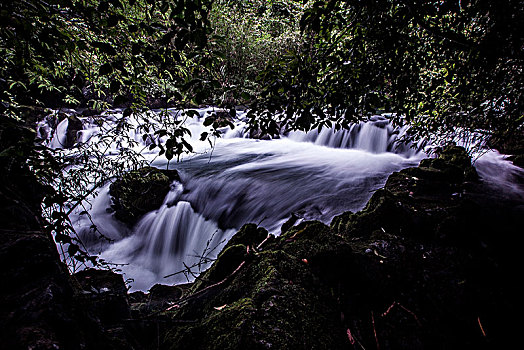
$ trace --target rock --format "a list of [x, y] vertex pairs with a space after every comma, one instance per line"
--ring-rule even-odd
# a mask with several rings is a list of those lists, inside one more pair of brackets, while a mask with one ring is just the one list
[[268, 233], [265, 229], [254, 224], [246, 224], [228, 241], [229, 245], [236, 245], [241, 244], [247, 246], [255, 247], [259, 245], [262, 241], [268, 237]]
[[[168, 329], [162, 346], [169, 348], [241, 349], [246, 348], [325, 348], [336, 349], [351, 348], [351, 341], [363, 348], [397, 349], [412, 348], [482, 348], [509, 343], [507, 330], [511, 327], [509, 315], [517, 300], [511, 297], [512, 286], [501, 277], [507, 272], [509, 276], [516, 276], [516, 254], [507, 254], [499, 233], [501, 229], [516, 236], [520, 226], [514, 219], [509, 220], [473, 195], [472, 191], [483, 191], [479, 183], [475, 183], [471, 165], [464, 149], [453, 147], [444, 150], [438, 158], [423, 161], [418, 168], [407, 169], [391, 175], [383, 189], [376, 192], [362, 211], [357, 213], [345, 213], [335, 218], [330, 227], [318, 222], [303, 222], [286, 230], [281, 236], [264, 243], [259, 251], [247, 253], [246, 238], [258, 229], [254, 225], [246, 226], [230, 240], [216, 262], [191, 285], [178, 307], [164, 312], [163, 316], [176, 324]], [[491, 328], [488, 337], [483, 336], [478, 324]], [[491, 223], [488, 211], [496, 215], [496, 224]]]
[[81, 290], [90, 293], [100, 294], [107, 293], [123, 296], [127, 294], [127, 290], [122, 275], [116, 273], [108, 270], [87, 269], [78, 272], [73, 275], [73, 278], [79, 283]]
[[65, 148], [70, 148], [74, 146], [74, 144], [78, 142], [78, 135], [79, 131], [83, 130], [83, 123], [77, 116], [73, 115], [67, 117], [68, 119], [68, 124], [66, 132], [65, 144], [62, 146]]
[[127, 290], [122, 275], [106, 270], [87, 269], [77, 273], [72, 276], [78, 283], [79, 287], [77, 301], [84, 305], [90, 316], [106, 328], [115, 325], [120, 325], [123, 320], [130, 317], [130, 312], [127, 297]]
[[[196, 282], [191, 290], [196, 297], [192, 300], [190, 295], [187, 304], [172, 312], [172, 319], [189, 319], [198, 321], [187, 325], [183, 324], [172, 329], [165, 343], [174, 348], [238, 349], [251, 347], [258, 348], [273, 347], [278, 349], [295, 348], [299, 343], [301, 348], [342, 348], [346, 341], [345, 331], [338, 325], [336, 305], [314, 271], [321, 271], [316, 259], [323, 255], [338, 256], [333, 250], [341, 250], [340, 239], [330, 234], [328, 227], [320, 223], [309, 223], [294, 228], [284, 237], [265, 243], [264, 250], [248, 259], [244, 256], [245, 246], [228, 244], [216, 263]], [[223, 283], [215, 287], [210, 284], [226, 276], [230, 276]], [[217, 271], [220, 266], [227, 266], [217, 279]], [[245, 264], [232, 275], [240, 260]], [[330, 269], [339, 271], [336, 265]]]
[[522, 154], [514, 155], [508, 157], [509, 160], [513, 162], [513, 164], [522, 168], [524, 168], [524, 151]]
[[[522, 230], [522, 203], [494, 203], [475, 176], [464, 149], [453, 147], [443, 151], [438, 158], [422, 161], [419, 166], [392, 174], [383, 189], [376, 192], [361, 212], [340, 214], [329, 227], [319, 222], [307, 221], [288, 228], [278, 237], [268, 236], [267, 231], [252, 224], [246, 225], [230, 240], [213, 265], [192, 283], [180, 286], [154, 286], [148, 294], [137, 292], [127, 295], [123, 277], [108, 271], [84, 270], [70, 278], [60, 260], [51, 237], [44, 232], [40, 220], [40, 202], [46, 189], [37, 184], [23, 158], [0, 156], [0, 164], [12, 170], [0, 174], [0, 209], [7, 214], [0, 231], [0, 279], [7, 282], [0, 292], [0, 333], [2, 346], [9, 349], [130, 349], [149, 348], [172, 349], [322, 349], [372, 348], [393, 349], [455, 348], [507, 348], [518, 341], [518, 324], [512, 320], [521, 297], [514, 292], [515, 279], [521, 274], [519, 245], [514, 243]], [[116, 202], [137, 218], [144, 203], [135, 204], [134, 199], [156, 194], [158, 207], [176, 176], [150, 167], [125, 174], [112, 188]], [[0, 150], [23, 149], [16, 141], [32, 135], [1, 133]]]
[[110, 187], [110, 194], [114, 203], [112, 207], [115, 211], [115, 217], [125, 223], [132, 225], [143, 215], [148, 212], [159, 208], [168, 192], [173, 181], [181, 181], [176, 170], [162, 170], [151, 167], [145, 167], [137, 170], [128, 172], [114, 182]]
[[149, 299], [159, 301], [176, 301], [182, 296], [184, 291], [182, 287], [158, 284], [155, 284], [149, 291]]
[[299, 217], [294, 213], [292, 213], [290, 217], [287, 221], [282, 224], [281, 229], [281, 234], [285, 233], [286, 232], [292, 227], [296, 224], [295, 223], [299, 220]]
[[167, 285], [157, 284], [150, 288], [149, 293], [138, 292], [130, 293], [129, 298], [132, 315], [137, 318], [141, 318], [146, 315], [160, 312], [174, 305], [184, 294], [189, 287], [189, 285]]

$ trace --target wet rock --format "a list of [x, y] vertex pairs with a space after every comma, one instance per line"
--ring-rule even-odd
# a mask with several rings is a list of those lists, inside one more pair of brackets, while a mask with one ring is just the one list
[[257, 246], [268, 237], [268, 233], [265, 229], [254, 224], [246, 224], [228, 241], [229, 245], [234, 245], [241, 244], [247, 246], [255, 247]]
[[[196, 283], [186, 298], [186, 304], [167, 314], [173, 322], [179, 320], [193, 320], [193, 322], [172, 327], [166, 338], [165, 347], [185, 349], [193, 348], [220, 349], [266, 348], [271, 347], [281, 349], [304, 348], [341, 348], [345, 343], [345, 331], [338, 325], [336, 303], [329, 293], [329, 289], [324, 289], [317, 275], [313, 272], [317, 267], [313, 261], [323, 253], [328, 253], [326, 249], [330, 244], [320, 244], [314, 239], [322, 237], [328, 238], [329, 227], [318, 223], [314, 223], [299, 228], [284, 239], [276, 239], [268, 243], [264, 251], [253, 255], [251, 259], [244, 259], [245, 263], [236, 272], [230, 271], [237, 262], [230, 264], [227, 273], [229, 278], [219, 284]], [[241, 258], [243, 245], [227, 246], [222, 256], [218, 258], [217, 263], [222, 259], [229, 259], [233, 256]], [[213, 277], [216, 273], [212, 266], [199, 280], [217, 280]], [[312, 241], [302, 242], [298, 237], [299, 235]], [[339, 240], [332, 235], [332, 239]]]
[[[439, 158], [422, 161], [419, 167], [401, 171], [390, 176], [385, 188], [376, 192], [362, 211], [357, 213], [345, 213], [335, 218], [330, 227], [318, 222], [303, 222], [286, 230], [281, 236], [263, 243], [260, 250], [246, 254], [245, 235], [255, 229], [255, 225], [233, 237], [214, 265], [194, 282], [177, 307], [162, 314], [174, 324], [168, 329], [163, 347], [171, 349], [198, 348], [214, 349], [271, 348], [293, 349], [328, 348], [333, 349], [354, 348], [413, 349], [436, 348], [481, 348], [509, 343], [504, 330], [511, 326], [506, 320], [517, 300], [510, 297], [511, 288], [502, 276], [507, 272], [513, 275], [515, 260], [504, 253], [502, 240], [498, 233], [501, 228], [515, 234], [520, 227], [516, 220], [497, 220], [495, 225], [486, 220], [486, 212], [494, 213], [488, 201], [482, 202], [471, 192], [482, 193], [464, 149], [456, 147], [443, 150]], [[479, 326], [490, 327], [490, 335], [484, 337]]]
[[172, 286], [168, 285], [156, 284], [149, 290], [149, 299], [152, 300], [162, 301], [160, 300], [173, 301], [177, 300], [183, 295], [184, 289], [180, 286]]
[[131, 171], [125, 174], [114, 182], [110, 187], [110, 194], [114, 203], [112, 207], [115, 211], [115, 217], [125, 223], [132, 225], [143, 215], [148, 212], [159, 208], [168, 192], [173, 181], [181, 181], [176, 170], [162, 170], [151, 167], [145, 167], [135, 171]]
[[73, 115], [67, 117], [68, 119], [68, 124], [66, 132], [65, 144], [62, 146], [65, 148], [71, 148], [74, 144], [78, 142], [78, 135], [79, 131], [83, 130], [83, 123], [77, 116]]
[[513, 155], [507, 158], [509, 159], [509, 160], [513, 162], [513, 164], [522, 168], [524, 168], [524, 150], [521, 154]]
[[122, 275], [113, 272], [108, 270], [86, 269], [74, 274], [73, 277], [79, 284], [82, 291], [98, 294], [106, 293], [110, 293], [114, 295], [120, 295], [122, 296], [127, 294], [127, 290]]
[[281, 234], [285, 233], [286, 232], [292, 227], [296, 224], [295, 223], [299, 220], [299, 217], [294, 213], [292, 213], [290, 217], [281, 227]]

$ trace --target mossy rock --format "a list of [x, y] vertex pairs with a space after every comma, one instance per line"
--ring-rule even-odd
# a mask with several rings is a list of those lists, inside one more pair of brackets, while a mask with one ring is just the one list
[[[241, 257], [247, 246], [241, 245], [229, 246], [218, 258], [214, 265], [200, 278], [204, 280], [215, 280], [219, 266], [225, 265], [229, 278], [225, 282], [210, 288], [194, 290], [194, 298], [171, 314], [172, 320], [196, 320], [172, 328], [165, 338], [166, 347], [170, 349], [243, 349], [247, 348], [262, 349], [270, 348], [281, 349], [308, 349], [341, 348], [347, 345], [347, 336], [339, 321], [340, 316], [329, 288], [325, 288], [312, 262], [321, 254], [332, 255], [329, 251], [336, 251], [340, 249], [341, 238], [331, 235], [328, 227], [319, 223], [312, 222], [300, 224], [296, 230], [263, 246], [262, 251], [250, 253], [251, 257]], [[230, 271], [236, 267], [238, 260], [244, 258], [245, 264], [232, 276]]]
[[[444, 150], [440, 158], [422, 162], [419, 167], [401, 171], [390, 176], [385, 188], [375, 192], [364, 210], [356, 213], [347, 212], [335, 218], [330, 227], [318, 222], [303, 222], [287, 229], [278, 237], [269, 239], [257, 248], [268, 232], [254, 225], [246, 225], [231, 239], [210, 269], [201, 275], [176, 303], [178, 307], [160, 313], [166, 330], [154, 334], [162, 349], [323, 349], [376, 348], [378, 343], [384, 349], [461, 348], [484, 348], [488, 345], [502, 344], [506, 336], [507, 321], [515, 301], [507, 299], [513, 284], [501, 278], [501, 271], [515, 265], [505, 259], [518, 259], [518, 254], [506, 254], [507, 246], [504, 239], [499, 245], [501, 227], [508, 226], [515, 237], [516, 228], [501, 220], [486, 226], [486, 218], [493, 219], [471, 203], [464, 186], [470, 164], [462, 148]], [[480, 319], [489, 331], [487, 338], [479, 332]]]
[[458, 197], [462, 193], [465, 181], [477, 180], [477, 174], [464, 148], [455, 146], [450, 146], [442, 150], [438, 158], [426, 159], [422, 160], [419, 166], [405, 169], [390, 175], [383, 189], [376, 191], [362, 211], [357, 213], [344, 213], [334, 218], [330, 226], [336, 233], [354, 238], [368, 238], [375, 230], [403, 236], [410, 236], [415, 235], [419, 238], [432, 239], [436, 233], [435, 229], [436, 225], [460, 205]]
[[205, 279], [206, 282], [210, 283], [214, 283], [218, 282], [222, 280], [228, 276], [244, 261], [245, 261], [248, 255], [248, 251], [246, 246], [242, 244], [238, 244], [234, 245], [231, 245], [225, 248], [219, 255], [217, 259], [213, 265], [208, 270]]
[[357, 213], [347, 212], [335, 217], [332, 221], [330, 226], [336, 234], [338, 234], [353, 238], [366, 238], [373, 232], [377, 230], [384, 230], [390, 232], [398, 232], [403, 229], [405, 234], [412, 226], [410, 225], [412, 212], [409, 205], [399, 200], [396, 195], [387, 190], [382, 189], [375, 192], [363, 210]]
[[114, 209], [116, 218], [125, 223], [132, 225], [143, 215], [160, 207], [168, 192], [173, 181], [180, 181], [178, 173], [174, 170], [162, 170], [152, 167], [145, 167], [137, 170], [128, 172], [114, 182], [110, 187], [110, 192], [113, 202], [112, 208]]
[[242, 244], [248, 246], [257, 246], [269, 236], [267, 230], [254, 224], [251, 223], [243, 225], [241, 229], [229, 240], [228, 245], [233, 245]]

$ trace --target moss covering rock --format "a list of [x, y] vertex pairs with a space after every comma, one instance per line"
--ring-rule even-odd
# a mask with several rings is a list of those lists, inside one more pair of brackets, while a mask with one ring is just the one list
[[[385, 187], [375, 193], [364, 210], [357, 213], [345, 213], [335, 218], [329, 227], [319, 222], [303, 222], [286, 230], [278, 237], [267, 236], [266, 231], [253, 225], [245, 225], [228, 243], [212, 267], [184, 289], [184, 295], [177, 300], [175, 305], [156, 312], [150, 320], [161, 319], [160, 349], [344, 349], [378, 348], [387, 349], [482, 348], [507, 344], [506, 330], [510, 328], [509, 315], [516, 301], [510, 297], [511, 288], [502, 276], [514, 270], [515, 259], [507, 255], [499, 231], [503, 230], [506, 237], [519, 232], [518, 213], [504, 217], [503, 211], [497, 212], [485, 201], [479, 200], [482, 188], [463, 148], [451, 147], [444, 150], [438, 158], [423, 161], [418, 168], [407, 169], [391, 175]], [[486, 211], [497, 216], [487, 221]]]
[[152, 167], [145, 167], [137, 170], [128, 172], [111, 184], [110, 188], [110, 192], [113, 202], [112, 208], [114, 209], [116, 218], [130, 225], [134, 224], [140, 217], [148, 212], [159, 208], [168, 192], [173, 181], [180, 181], [178, 174], [175, 170], [163, 170]]
[[[419, 167], [406, 169], [391, 175], [383, 189], [376, 192], [362, 211], [344, 213], [333, 219], [331, 225], [310, 221], [287, 227], [279, 237], [268, 235], [267, 231], [253, 224], [244, 225], [229, 241], [213, 265], [192, 283], [178, 286], [155, 285], [148, 293], [138, 292], [126, 295], [122, 278], [107, 272], [86, 271], [77, 274], [74, 297], [78, 323], [85, 332], [85, 348], [140, 349], [453, 349], [509, 348], [518, 334], [513, 318], [519, 299], [513, 291], [520, 269], [518, 245], [514, 243], [522, 228], [523, 206], [507, 202], [496, 202], [484, 193], [483, 184], [478, 181], [464, 148], [450, 147], [442, 151], [438, 158], [422, 161]], [[153, 169], [146, 168], [120, 179], [126, 186], [125, 194], [131, 196]], [[167, 175], [159, 171], [153, 177], [169, 184]]]

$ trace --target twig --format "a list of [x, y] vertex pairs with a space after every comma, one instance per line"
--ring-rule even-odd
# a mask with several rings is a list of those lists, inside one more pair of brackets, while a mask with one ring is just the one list
[[268, 240], [271, 236], [271, 234], [268, 234], [267, 236], [256, 248], [257, 251], [260, 250], [261, 247], [265, 242], [269, 241]]
[[373, 328], [374, 335], [376, 343], [377, 350], [380, 350], [380, 348], [377, 334], [375, 324], [374, 315], [373, 311], [371, 311], [371, 315]]
[[[206, 287], [204, 289], [200, 290], [197, 292], [181, 299], [177, 300], [177, 305], [181, 303], [194, 298], [206, 292], [207, 291], [224, 283], [238, 272], [242, 267], [245, 263], [245, 261], [242, 261], [238, 267], [229, 275], [227, 276], [222, 280], [216, 283]], [[161, 310], [153, 313], [148, 316], [149, 317], [162, 312], [168, 311], [168, 310], [173, 308], [175, 306], [171, 306], [165, 310]]]
[[267, 216], [266, 216], [262, 219], [261, 220], [257, 225], [258, 226], [260, 226], [262, 222], [266, 220], [267, 218]]
[[92, 189], [90, 190], [80, 198], [77, 201], [66, 213], [67, 217], [68, 216], [73, 212], [76, 207], [99, 187], [103, 185], [108, 181], [111, 179], [116, 177], [117, 176], [112, 176], [108, 178], [101, 181], [100, 181], [94, 185]]
[[362, 348], [360, 349], [366, 350], [366, 349], [362, 344], [351, 332], [349, 328], [348, 327], [346, 332], [349, 340], [352, 345], [355, 346], [355, 343], [359, 343], [357, 344]]
[[486, 333], [485, 333], [484, 329], [480, 320], [480, 317], [477, 317], [477, 320], [481, 331], [483, 336], [486, 337], [487, 337]]
[[397, 306], [399, 307], [411, 315], [415, 320], [418, 324], [419, 326], [423, 326], [422, 325], [415, 313], [405, 307], [401, 304], [395, 301], [388, 307], [388, 308], [385, 312], [381, 314], [381, 317], [383, 317], [387, 316], [394, 307]]

